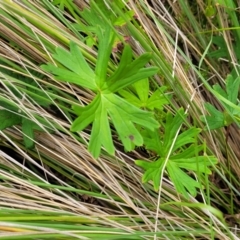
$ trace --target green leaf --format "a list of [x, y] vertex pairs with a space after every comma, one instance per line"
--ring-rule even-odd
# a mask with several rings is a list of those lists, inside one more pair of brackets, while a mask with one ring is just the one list
[[[238, 94], [239, 91], [240, 77], [238, 77], [235, 79], [230, 75], [228, 75], [226, 81], [226, 90], [228, 98], [227, 99], [232, 102], [232, 103], [237, 104]], [[233, 112], [233, 110], [231, 107], [230, 111]]]
[[110, 85], [109, 85], [108, 89], [112, 92], [116, 92], [123, 88], [124, 88], [136, 82], [145, 78], [147, 78], [155, 74], [158, 70], [158, 68], [154, 67], [148, 67], [150, 68], [141, 69], [135, 74], [132, 75], [128, 77], [124, 77], [121, 79], [120, 79], [114, 83]]
[[128, 90], [121, 89], [118, 93], [125, 99], [130, 103], [136, 106], [137, 107], [141, 108], [143, 105], [139, 98], [134, 94]]
[[162, 86], [151, 95], [147, 102], [147, 105], [146, 105], [148, 109], [152, 110], [156, 108], [157, 109], [162, 110], [162, 109], [164, 105], [169, 103], [169, 101], [172, 96], [173, 95], [168, 95], [167, 97], [166, 93], [164, 96], [164, 92], [168, 89], [167, 88], [166, 86]]
[[102, 28], [98, 25], [94, 28], [99, 41], [97, 61], [95, 71], [90, 67], [76, 44], [72, 42], [70, 44], [70, 52], [62, 48], [57, 48], [56, 53], [52, 57], [60, 63], [57, 67], [51, 64], [41, 66], [43, 70], [50, 72], [56, 75], [56, 79], [77, 84], [85, 88], [93, 90], [96, 94], [92, 102], [88, 105], [84, 107], [76, 105], [73, 106], [73, 110], [78, 116], [74, 121], [71, 127], [71, 131], [81, 131], [92, 123], [92, 129], [88, 148], [94, 157], [98, 158], [102, 146], [109, 154], [114, 154], [114, 149], [109, 120], [113, 124], [126, 150], [129, 151], [133, 149], [135, 145], [139, 146], [143, 144], [143, 139], [136, 125], [143, 126], [150, 130], [160, 127], [152, 113], [139, 109], [114, 93], [138, 81], [151, 76], [157, 72], [158, 68], [153, 67], [145, 68], [146, 63], [150, 60], [152, 54], [146, 53], [134, 60], [132, 56], [132, 51], [129, 45], [125, 46], [118, 68], [111, 76], [107, 76], [108, 65], [110, 61], [110, 57], [115, 35], [110, 26], [107, 24]]
[[149, 95], [149, 81], [148, 79], [144, 79], [133, 84], [132, 86], [133, 90], [137, 93], [135, 94], [129, 90], [121, 90], [120, 89], [119, 94], [123, 97], [129, 102], [138, 107], [145, 108], [147, 108], [151, 110], [157, 109], [162, 110], [163, 106], [168, 103], [169, 103], [169, 98], [172, 96], [164, 96], [164, 91], [166, 91], [168, 87], [163, 86], [161, 87], [157, 90], [150, 96]]
[[126, 22], [131, 20], [135, 14], [133, 10], [130, 10], [124, 13], [124, 15], [126, 17], [122, 18], [124, 17], [119, 17], [114, 21], [114, 25], [117, 26], [122, 26], [126, 24]]
[[162, 169], [164, 164], [164, 160], [163, 159], [159, 159], [153, 162], [149, 162], [141, 160], [136, 160], [135, 163], [138, 166], [144, 169], [145, 171], [145, 172], [142, 178], [142, 182], [145, 183], [151, 180], [153, 181], [154, 190], [157, 191], [159, 190], [160, 181]]
[[7, 110], [0, 110], [0, 130], [3, 130], [7, 128], [21, 123], [22, 117], [18, 115]]
[[134, 125], [134, 123], [145, 127], [150, 130], [152, 130], [159, 127], [159, 123], [154, 119], [153, 113], [147, 112], [137, 108], [126, 101], [117, 96], [113, 94], [107, 96], [108, 103], [110, 107], [108, 110], [109, 115], [110, 115], [114, 125], [125, 148], [128, 151], [132, 150], [132, 143], [140, 147], [143, 143], [143, 140], [141, 135], [137, 129]]
[[170, 112], [168, 112], [166, 117], [165, 132], [162, 147], [162, 151], [161, 156], [166, 156], [170, 150], [172, 144], [176, 135], [178, 130], [186, 118], [186, 114], [184, 114], [184, 111], [181, 107], [176, 114], [175, 116]]
[[[229, 105], [222, 101], [221, 102], [225, 109], [223, 113], [215, 108], [215, 107], [208, 103], [205, 104], [205, 107], [208, 111], [210, 115], [205, 118], [202, 115], [201, 119], [204, 123], [206, 120], [206, 123], [211, 130], [220, 128], [226, 126], [228, 126], [235, 121], [239, 122], [238, 117], [240, 113], [237, 109]], [[235, 79], [230, 75], [228, 75], [226, 79], [226, 91], [222, 89], [219, 85], [219, 84], [214, 85], [213, 88], [215, 91], [235, 105], [237, 105], [239, 87], [240, 81], [240, 77], [235, 78]]]
[[183, 194], [184, 197], [188, 199], [189, 199], [189, 195], [188, 193], [193, 196], [196, 196], [197, 192], [196, 188], [200, 188], [201, 187], [200, 183], [195, 180], [189, 176], [179, 168], [178, 164], [174, 162], [170, 161], [169, 161], [167, 165], [167, 169], [169, 176], [173, 183], [178, 193]]
[[135, 161], [136, 164], [144, 169], [145, 173], [143, 174], [142, 181], [145, 182], [152, 180], [155, 190], [159, 189], [160, 180], [163, 166], [166, 159], [168, 157], [166, 169], [178, 193], [182, 194], [187, 198], [189, 198], [189, 194], [196, 197], [197, 189], [202, 185], [189, 176], [182, 170], [193, 171], [197, 174], [211, 174], [211, 171], [209, 167], [217, 163], [217, 159], [215, 157], [199, 156], [199, 153], [203, 150], [203, 146], [197, 144], [197, 139], [200, 129], [192, 127], [178, 134], [178, 131], [187, 116], [184, 113], [183, 109], [179, 109], [175, 116], [171, 112], [167, 113], [165, 125], [165, 131], [162, 137], [157, 130], [153, 131], [148, 131], [142, 128], [141, 132], [144, 138], [144, 142], [147, 148], [159, 155], [159, 159], [154, 162], [149, 162], [142, 160]]
[[96, 90], [97, 88], [95, 81], [95, 76], [94, 72], [87, 63], [77, 45], [76, 43], [70, 42], [70, 52], [69, 52], [64, 49], [60, 47], [56, 48], [56, 54], [53, 54], [53, 58], [63, 65], [66, 68], [60, 68], [62, 67], [55, 66], [52, 64], [42, 65], [41, 68], [45, 71], [49, 72], [55, 75], [56, 75], [56, 79], [63, 81], [72, 83], [88, 88], [92, 90]]
[[178, 135], [177, 139], [174, 145], [173, 152], [182, 147], [185, 145], [190, 144], [196, 142], [196, 138], [201, 131], [201, 129], [195, 128], [193, 127], [185, 131]]
[[133, 84], [133, 87], [137, 94], [139, 98], [139, 100], [144, 104], [142, 105], [147, 105], [148, 98], [149, 94], [149, 80], [147, 79], [143, 79], [143, 80], [136, 82]]
[[223, 37], [224, 36], [213, 36], [212, 43], [216, 45], [217, 46], [217, 50], [212, 51], [207, 54], [210, 57], [219, 59], [217, 58], [229, 58], [229, 52], [225, 41]]
[[98, 54], [96, 67], [95, 71], [96, 77], [95, 82], [96, 80], [96, 85], [100, 88], [102, 88], [106, 80], [107, 69], [108, 67], [109, 57], [111, 53], [115, 35], [112, 30], [109, 26], [104, 27], [106, 28], [101, 28], [99, 27], [100, 38], [101, 40], [99, 43]]
[[34, 127], [36, 124], [32, 121], [26, 118], [22, 118], [22, 130], [24, 135], [23, 136], [24, 143], [26, 148], [31, 149], [33, 148], [35, 144], [34, 141]]
[[195, 172], [200, 173], [211, 174], [211, 170], [208, 167], [213, 165], [217, 163], [217, 159], [215, 157], [207, 156], [196, 156], [198, 157], [186, 158], [182, 158], [182, 159], [178, 157], [177, 159], [171, 159], [171, 163], [172, 162], [176, 163], [179, 168], [183, 168], [183, 169], [195, 171]]
[[191, 158], [199, 154], [199, 152], [203, 151], [204, 150], [204, 146], [202, 145], [197, 145], [196, 142], [193, 144], [192, 144], [186, 148], [182, 149], [181, 151], [177, 151], [175, 155], [174, 153], [171, 157], [172, 160], [177, 159], [181, 159], [185, 158], [183, 159]]
[[[187, 198], [189, 198], [188, 191], [192, 196], [196, 196], [197, 191], [196, 188], [200, 188], [200, 184], [195, 180], [186, 174], [181, 168], [188, 170], [192, 170], [198, 173], [211, 174], [211, 170], [207, 167], [217, 163], [216, 158], [212, 157], [202, 156], [198, 156], [198, 157], [186, 159], [177, 159], [168, 161], [166, 169], [178, 193], [183, 194]], [[138, 167], [139, 166], [145, 170], [145, 172], [142, 178], [143, 183], [147, 182], [151, 180], [153, 181], [154, 188], [157, 192], [159, 190], [160, 182], [161, 175], [164, 162], [164, 158], [160, 158], [154, 162], [149, 162], [141, 160], [136, 160], [135, 163]]]
[[90, 104], [85, 107], [81, 107], [74, 105], [72, 107], [76, 114], [80, 116], [73, 122], [73, 123], [70, 130], [74, 132], [81, 131], [94, 121], [95, 115], [99, 106], [101, 103], [100, 94], [98, 94], [95, 98]]
[[226, 91], [225, 93], [225, 89], [224, 91], [221, 86], [219, 84], [215, 84], [214, 86], [213, 84], [213, 89], [217, 92], [222, 96], [227, 99], [227, 96], [228, 98]]
[[21, 116], [13, 112], [11, 112], [7, 110], [0, 110], [0, 130], [3, 130], [9, 127], [11, 127], [15, 125], [21, 125], [22, 127], [24, 144], [26, 148], [33, 148], [35, 144], [34, 141], [34, 129], [42, 130], [37, 124], [23, 116]]
[[152, 55], [151, 53], [146, 53], [142, 55], [131, 63], [130, 64], [132, 57], [132, 51], [128, 44], [126, 45], [124, 49], [122, 57], [118, 68], [107, 80], [107, 85], [104, 85], [107, 89], [106, 93], [110, 91], [111, 92], [116, 92], [136, 82], [145, 78], [147, 78], [157, 73], [158, 69], [157, 67], [153, 67], [143, 68], [146, 63], [151, 59]]
[[137, 129], [134, 124], [137, 124], [143, 126], [147, 126], [148, 129], [152, 130], [160, 125], [158, 123], [153, 117], [153, 114], [142, 110], [135, 107], [114, 94], [98, 94], [91, 104], [84, 108], [78, 107], [73, 108], [76, 113], [80, 115], [74, 122], [71, 128], [72, 131], [79, 131], [83, 129], [91, 123], [93, 123], [90, 142], [89, 143], [89, 151], [93, 154], [94, 158], [99, 156], [101, 145], [105, 148], [108, 153], [113, 154], [114, 152], [113, 142], [112, 142], [110, 129], [108, 121], [108, 116], [110, 116], [114, 126], [126, 150], [128, 151], [132, 150], [134, 145], [139, 146], [143, 144], [143, 140], [141, 135]]
[[[59, 9], [63, 11], [64, 10], [64, 6], [68, 3], [66, 2], [69, 1], [69, 0], [53, 0], [52, 4], [55, 5], [59, 5]], [[73, 0], [70, 0], [71, 1]]]
[[205, 118], [202, 115], [200, 120], [205, 121], [205, 119], [209, 129], [214, 130], [212, 129], [217, 129], [223, 127], [225, 125], [224, 120], [224, 114], [209, 103], [204, 104], [204, 105], [208, 112], [209, 112], [210, 116], [205, 116]]
[[99, 156], [101, 147], [102, 145], [108, 153], [113, 155], [115, 150], [112, 139], [111, 134], [110, 126], [109, 125], [107, 113], [107, 109], [102, 100], [100, 95], [97, 95], [93, 102], [86, 107], [84, 108], [74, 107], [73, 109], [80, 115], [73, 123], [71, 129], [71, 131], [80, 131], [86, 127], [91, 123], [93, 123], [92, 128], [91, 136], [89, 144], [89, 150], [96, 159]]
[[150, 131], [144, 128], [142, 128], [141, 131], [141, 133], [144, 139], [144, 142], [146, 149], [154, 152], [160, 156], [164, 156], [162, 154], [162, 140], [160, 131], [154, 130], [156, 131]]

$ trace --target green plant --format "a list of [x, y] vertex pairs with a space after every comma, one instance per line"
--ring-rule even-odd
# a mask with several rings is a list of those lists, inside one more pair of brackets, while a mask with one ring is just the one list
[[234, 122], [238, 123], [239, 125], [240, 119], [240, 112], [238, 107], [240, 106], [239, 102], [238, 101], [238, 94], [240, 81], [240, 77], [238, 77], [234, 79], [232, 75], [228, 75], [226, 79], [226, 91], [218, 84], [214, 85], [213, 88], [216, 93], [220, 95], [223, 99], [219, 99], [224, 108], [224, 112], [217, 110], [214, 106], [209, 103], [205, 103], [204, 105], [208, 112], [209, 112], [210, 116], [203, 116], [202, 115], [201, 120], [207, 124], [207, 128], [211, 130], [220, 128], [226, 126], [228, 126]]
[[[170, 98], [162, 94], [167, 88], [164, 86], [155, 91], [153, 94], [149, 95], [149, 80], [147, 79], [159, 70], [155, 67], [143, 67], [148, 63], [151, 58], [151, 53], [146, 53], [133, 60], [133, 55], [131, 47], [127, 44], [125, 44], [117, 69], [110, 73], [106, 72], [111, 61], [111, 53], [117, 37], [114, 30], [107, 24], [103, 27], [98, 25], [94, 26], [92, 30], [97, 37], [98, 45], [98, 55], [95, 70], [87, 62], [76, 43], [70, 41], [70, 52], [62, 48], [57, 48], [53, 57], [58, 63], [56, 66], [51, 63], [42, 66], [42, 69], [55, 75], [56, 79], [61, 81], [74, 83], [85, 89], [89, 89], [95, 93], [94, 99], [86, 106], [73, 105], [73, 110], [78, 116], [72, 123], [71, 130], [75, 132], [81, 131], [92, 123], [92, 129], [88, 149], [95, 158], [99, 157], [102, 146], [109, 154], [114, 154], [115, 149], [112, 138], [110, 123], [112, 123], [126, 151], [131, 151], [137, 146], [141, 146], [145, 143], [146, 148], [157, 153], [159, 157], [157, 161], [151, 163], [139, 160], [135, 163], [146, 170], [142, 180], [145, 182], [153, 179], [155, 191], [159, 189], [161, 175], [164, 168], [165, 160], [167, 161], [166, 168], [178, 192], [188, 198], [188, 192], [195, 197], [196, 193], [196, 188], [200, 188], [200, 183], [189, 176], [182, 169], [187, 171], [191, 170], [200, 174], [204, 173], [209, 174], [212, 172], [207, 168], [217, 162], [214, 157], [200, 156], [198, 155], [204, 149], [195, 143], [198, 134], [200, 130], [196, 128], [191, 128], [178, 136], [174, 143], [175, 136], [186, 118], [181, 108], [175, 116], [169, 113], [167, 114], [163, 137], [158, 132], [159, 123], [154, 119], [154, 109], [163, 110], [163, 105], [168, 103]], [[84, 18], [89, 20], [92, 24], [97, 23], [96, 19], [89, 19], [92, 13], [88, 11]]]
[[193, 127], [183, 131], [182, 133], [178, 134], [179, 130], [186, 119], [183, 109], [179, 109], [175, 116], [169, 112], [167, 114], [165, 123], [163, 126], [164, 131], [162, 134], [158, 131], [151, 132], [143, 130], [144, 141], [146, 148], [156, 153], [158, 158], [152, 162], [141, 160], [136, 160], [135, 163], [145, 170], [142, 180], [145, 182], [152, 180], [155, 190], [158, 190], [160, 185], [160, 180], [165, 169], [165, 165], [168, 174], [178, 192], [182, 194], [187, 198], [189, 197], [188, 193], [195, 197], [197, 193], [196, 188], [200, 188], [201, 186], [199, 179], [195, 180], [186, 173], [186, 171], [192, 171], [200, 177], [203, 174], [211, 174], [209, 167], [217, 163], [217, 159], [212, 156], [205, 156], [203, 150], [203, 145], [198, 145], [196, 141], [197, 137], [201, 130], [197, 128]]
[[43, 65], [43, 69], [56, 75], [58, 80], [70, 82], [91, 90], [96, 93], [94, 100], [90, 104], [85, 107], [74, 105], [73, 110], [80, 116], [72, 123], [71, 131], [80, 131], [92, 123], [92, 130], [89, 145], [89, 150], [94, 157], [98, 157], [102, 145], [109, 154], [114, 154], [114, 147], [108, 117], [110, 116], [113, 124], [116, 129], [121, 140], [126, 150], [129, 151], [133, 149], [134, 145], [141, 146], [143, 143], [143, 139], [134, 124], [146, 126], [151, 130], [159, 126], [158, 122], [153, 118], [153, 113], [141, 110], [117, 95], [116, 92], [142, 79], [149, 77], [156, 73], [158, 69], [155, 67], [143, 68], [146, 63], [150, 60], [151, 54], [147, 53], [132, 61], [132, 51], [130, 46], [126, 45], [123, 51], [118, 67], [114, 73], [107, 77], [107, 70], [115, 35], [111, 29], [107, 25], [104, 31], [100, 28], [97, 31], [99, 45], [97, 62], [95, 72], [88, 64], [82, 54], [78, 46], [72, 42], [70, 44], [70, 52], [58, 47], [52, 57], [65, 67], [55, 66], [53, 64]]
[[150, 95], [149, 94], [150, 91], [149, 86], [149, 81], [148, 79], [144, 79], [133, 84], [132, 85], [129, 89], [123, 89], [118, 92], [122, 97], [123, 97], [129, 102], [137, 107], [150, 110], [153, 111], [154, 109], [163, 110], [163, 106], [166, 104], [169, 104], [170, 98], [171, 100], [171, 95], [169, 95], [163, 93], [167, 90], [167, 86], [163, 86], [159, 88], [154, 92]]
[[[10, 112], [12, 106], [15, 117], [20, 116], [36, 123], [39, 118], [49, 120], [54, 131], [50, 133], [47, 128], [35, 135], [36, 148], [26, 149], [20, 136], [19, 126], [1, 130], [1, 186], [4, 190], [1, 203], [1, 221], [2, 239], [31, 239], [35, 238], [56, 239], [125, 239], [184, 239], [188, 238], [211, 239], [237, 239], [239, 233], [233, 230], [226, 223], [237, 224], [237, 218], [230, 220], [229, 216], [237, 216], [239, 206], [238, 202], [239, 190], [239, 158], [237, 145], [228, 144], [226, 152], [223, 130], [201, 132], [198, 128], [201, 105], [205, 96], [212, 97], [208, 91], [217, 99], [237, 109], [237, 106], [208, 86], [199, 91], [195, 89], [214, 75], [214, 82], [220, 82], [232, 68], [237, 69], [238, 64], [234, 61], [239, 54], [234, 46], [239, 42], [233, 29], [239, 29], [239, 25], [230, 14], [238, 14], [239, 10], [230, 1], [189, 1], [181, 0], [174, 4], [169, 1], [150, 1], [101, 0], [81, 1], [64, 0], [20, 1], [1, 0], [0, 5], [1, 25], [0, 56], [15, 64], [8, 67], [13, 71], [30, 68], [39, 71], [39, 64], [50, 62], [61, 69], [69, 69], [57, 60], [51, 57], [57, 46], [61, 49], [69, 49], [71, 40], [79, 48], [89, 66], [95, 73], [99, 44], [98, 30], [104, 31], [108, 24], [115, 35], [111, 56], [108, 62], [106, 81], [117, 70], [122, 54], [114, 50], [119, 41], [122, 45], [124, 36], [131, 36], [129, 43], [135, 60], [145, 52], [152, 53], [148, 66], [157, 66], [160, 70], [151, 78], [145, 78], [117, 91], [113, 94], [144, 112], [150, 111], [161, 125], [152, 131], [139, 124], [133, 123], [143, 140], [143, 146], [132, 153], [126, 154], [119, 146], [117, 155], [111, 156], [103, 151], [98, 161], [94, 161], [86, 149], [86, 145], [92, 123], [80, 137], [75, 133], [71, 133], [69, 123], [73, 122], [77, 115], [68, 106], [87, 106], [100, 92], [79, 85], [69, 84], [54, 80], [52, 75], [41, 72], [44, 76], [34, 79], [38, 86], [20, 80], [20, 76], [1, 75], [0, 99], [5, 103], [4, 109]], [[142, 160], [154, 155], [162, 171], [152, 168], [151, 183], [142, 183], [141, 179], [142, 173], [133, 163], [137, 158]], [[225, 43], [222, 56], [219, 62], [207, 53], [211, 48], [209, 40], [216, 31]], [[171, 134], [175, 136], [171, 138], [173, 149], [181, 134], [190, 130], [193, 122], [196, 135], [190, 134], [191, 142], [183, 145], [174, 151], [165, 143]], [[219, 163], [211, 177], [200, 170], [204, 165], [209, 173], [210, 165], [203, 163], [207, 159], [206, 152], [218, 155]], [[176, 177], [170, 169], [176, 170], [176, 176], [184, 174], [182, 186], [184, 197], [198, 192], [197, 198], [186, 199], [173, 189], [172, 182], [176, 186]], [[165, 128], [167, 119], [174, 121], [180, 112], [184, 120], [179, 130], [172, 133]], [[115, 146], [121, 145], [117, 133], [110, 115], [107, 115]], [[159, 146], [167, 146], [168, 154], [160, 151], [158, 146], [145, 152], [146, 145], [150, 145], [148, 138], [153, 142], [159, 142]], [[4, 152], [2, 146], [21, 156], [18, 162]], [[229, 135], [235, 144], [239, 143], [237, 131], [229, 131]], [[184, 109], [190, 104], [188, 116], [183, 115], [183, 110], [177, 110], [182, 105]], [[157, 183], [157, 177], [159, 193], [152, 190], [152, 181]], [[48, 106], [40, 105], [41, 98], [52, 104]], [[220, 208], [224, 218], [213, 212]], [[186, 155], [186, 149], [192, 150], [190, 157]], [[52, 88], [56, 91], [53, 95], [49, 92]], [[15, 90], [19, 91], [20, 95], [16, 97]], [[185, 174], [192, 178], [186, 180]], [[25, 74], [32, 78], [30, 72]], [[151, 170], [146, 169], [144, 175]], [[42, 91], [49, 94], [41, 95]]]
[[[30, 77], [26, 77], [26, 72], [21, 74], [9, 71], [6, 62], [4, 67], [0, 66], [2, 81], [3, 86], [7, 88], [14, 96], [19, 102], [26, 101], [30, 102], [32, 104], [38, 105], [44, 107], [48, 107], [51, 101], [46, 93], [41, 89], [39, 87], [34, 79], [35, 78], [40, 78], [43, 76], [36, 72], [30, 72]], [[0, 112], [0, 131], [5, 129], [19, 124], [22, 128], [23, 136], [23, 140], [26, 148], [30, 149], [35, 146], [34, 141], [34, 130], [43, 131], [43, 127], [49, 128], [49, 124], [41, 117], [36, 116], [37, 120], [33, 119], [32, 120], [32, 116], [27, 115], [25, 111], [17, 104], [13, 103], [6, 98], [2, 96], [0, 99], [0, 103], [1, 107]], [[50, 93], [53, 91], [49, 90], [47, 91]]]

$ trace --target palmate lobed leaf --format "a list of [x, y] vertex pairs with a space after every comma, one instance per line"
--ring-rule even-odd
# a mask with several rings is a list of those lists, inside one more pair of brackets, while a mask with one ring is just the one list
[[[184, 111], [181, 107], [176, 114], [175, 116], [170, 112], [167, 113], [166, 118], [166, 122], [164, 126], [164, 131], [163, 138], [160, 133], [156, 132], [143, 131], [142, 135], [144, 136], [144, 142], [146, 146], [146, 148], [155, 152], [160, 156], [163, 157], [167, 156], [171, 147], [172, 143], [179, 128], [186, 118], [186, 114], [184, 114]], [[191, 128], [191, 130], [188, 130], [187, 134], [183, 132], [183, 133], [178, 136], [174, 145], [172, 151], [176, 151], [178, 147], [179, 148], [185, 144], [194, 142], [195, 137], [199, 132], [200, 130], [195, 128]]]
[[[206, 123], [208, 128], [212, 130], [220, 128], [226, 126], [228, 126], [236, 120], [236, 119], [240, 114], [238, 110], [222, 101], [221, 102], [225, 109], [224, 112], [217, 110], [214, 106], [209, 103], [204, 104], [206, 108], [210, 115], [205, 117], [201, 116], [201, 120]], [[228, 75], [226, 79], [226, 92], [219, 84], [213, 85], [213, 89], [223, 97], [230, 101], [232, 103], [236, 105], [237, 105], [238, 94], [240, 82], [240, 77], [238, 77], [234, 79], [232, 75]]]
[[149, 96], [149, 83], [148, 79], [143, 79], [143, 80], [136, 82], [132, 85], [134, 92], [136, 92], [136, 96], [132, 91], [123, 89], [119, 91], [119, 94], [123, 97], [129, 102], [138, 107], [142, 108], [146, 108], [152, 110], [157, 109], [162, 110], [164, 105], [168, 103], [169, 103], [169, 99], [171, 98], [171, 95], [167, 96], [164, 96], [164, 92], [167, 90], [167, 86], [163, 86], [156, 90], [153, 94]]
[[[178, 193], [183, 194], [184, 197], [189, 198], [189, 192], [192, 196], [196, 196], [197, 192], [196, 188], [200, 188], [201, 187], [200, 183], [195, 180], [191, 177], [186, 174], [182, 169], [194, 171], [198, 174], [211, 174], [209, 167], [217, 163], [216, 157], [200, 156], [189, 158], [181, 158], [169, 159], [167, 163], [166, 168], [167, 172], [175, 187]], [[153, 162], [148, 162], [144, 160], [135, 160], [135, 164], [139, 166], [145, 170], [145, 172], [142, 178], [143, 183], [148, 182], [152, 179], [155, 191], [158, 191], [160, 186], [160, 181], [162, 170], [165, 160], [164, 158], [160, 158]]]
[[[174, 143], [174, 139], [179, 128], [186, 118], [183, 109], [179, 109], [175, 116], [171, 113], [167, 114], [165, 126], [165, 132], [162, 138], [158, 131], [150, 132], [152, 131], [141, 130], [144, 137], [144, 141], [146, 148], [155, 152], [159, 157], [155, 162], [148, 162], [144, 160], [139, 160], [135, 161], [136, 164], [145, 170], [142, 180], [144, 182], [153, 181], [154, 188], [157, 192], [160, 186], [160, 181], [161, 175], [165, 161], [167, 161], [166, 170], [176, 189], [179, 193], [184, 195], [187, 199], [189, 197], [189, 193], [193, 196], [195, 196], [197, 192], [197, 188], [201, 186], [198, 182], [186, 174], [184, 170], [189, 171], [193, 171], [197, 174], [212, 174], [209, 167], [217, 163], [216, 157], [199, 156], [199, 153], [203, 150], [203, 146], [197, 144], [196, 141], [197, 137], [200, 132], [200, 129], [192, 127], [178, 135]], [[170, 148], [173, 142], [174, 144], [170, 153], [168, 160], [166, 160], [169, 154]]]
[[85, 88], [93, 90], [96, 94], [92, 102], [88, 105], [84, 107], [77, 106], [73, 106], [73, 109], [78, 116], [71, 126], [71, 131], [81, 131], [92, 123], [92, 129], [88, 149], [96, 159], [99, 155], [102, 146], [109, 154], [114, 154], [114, 147], [111, 132], [109, 120], [112, 122], [118, 134], [120, 139], [124, 146], [125, 150], [129, 151], [133, 149], [135, 145], [139, 146], [143, 144], [143, 138], [135, 125], [145, 126], [147, 129], [152, 130], [159, 127], [158, 123], [154, 118], [153, 113], [141, 110], [117, 95], [116, 92], [140, 80], [150, 77], [158, 71], [158, 68], [154, 67], [145, 68], [146, 63], [149, 61], [152, 55], [151, 53], [146, 53], [139, 57], [133, 60], [133, 54], [130, 45], [125, 45], [119, 65], [115, 72], [111, 75], [107, 77], [107, 71], [115, 36], [110, 26], [107, 23], [103, 29], [98, 25], [94, 28], [98, 37], [99, 44], [98, 49], [98, 55], [95, 70], [92, 69], [84, 58], [76, 43], [70, 42], [70, 52], [62, 48], [57, 48], [53, 58], [62, 64], [58, 66], [51, 64], [43, 65], [41, 69], [53, 73], [59, 80], [73, 83]]
[[153, 113], [147, 112], [140, 109], [132, 105], [115, 94], [98, 94], [91, 104], [86, 107], [78, 107], [74, 106], [73, 109], [79, 116], [73, 123], [71, 130], [74, 131], [80, 131], [93, 122], [91, 136], [89, 144], [89, 150], [93, 155], [94, 157], [98, 157], [100, 153], [101, 146], [103, 146], [108, 153], [113, 154], [114, 152], [114, 148], [109, 124], [108, 117], [110, 117], [125, 148], [128, 151], [132, 150], [135, 145], [139, 146], [143, 144], [143, 139], [141, 135], [137, 129], [135, 125], [136, 124], [146, 127], [151, 130], [159, 126], [158, 122], [153, 118]]

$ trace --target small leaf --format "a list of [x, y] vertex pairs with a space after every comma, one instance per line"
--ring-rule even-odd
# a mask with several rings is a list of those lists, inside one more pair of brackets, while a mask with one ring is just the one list
[[168, 112], [166, 118], [164, 134], [162, 138], [158, 130], [152, 131], [147, 131], [144, 127], [141, 131], [147, 149], [149, 149], [159, 155], [159, 159], [154, 162], [149, 162], [142, 160], [135, 161], [136, 165], [142, 167], [145, 171], [141, 181], [146, 182], [152, 180], [154, 185], [155, 191], [159, 189], [161, 174], [163, 170], [164, 163], [167, 159], [166, 170], [178, 193], [182, 194], [187, 198], [189, 198], [189, 194], [196, 197], [197, 189], [202, 185], [189, 176], [182, 169], [193, 171], [197, 174], [211, 174], [211, 171], [209, 167], [217, 163], [216, 157], [199, 156], [199, 152], [203, 150], [202, 144], [198, 146], [196, 140], [200, 131], [200, 129], [193, 127], [178, 134], [179, 129], [186, 118], [183, 109], [179, 109], [175, 116], [172, 113]]
[[196, 188], [200, 188], [200, 183], [193, 179], [184, 172], [178, 167], [178, 164], [170, 161], [167, 165], [167, 170], [169, 174], [169, 176], [173, 183], [178, 193], [183, 194], [184, 197], [188, 199], [189, 199], [189, 196], [188, 191], [192, 196], [196, 196], [197, 193]]
[[7, 128], [21, 123], [22, 117], [18, 115], [7, 110], [0, 110], [0, 130], [3, 130]]
[[164, 95], [164, 93], [167, 89], [167, 87], [166, 86], [162, 86], [152, 94], [150, 98], [148, 99], [147, 104], [147, 108], [150, 108], [148, 109], [153, 110], [155, 108], [161, 110], [165, 104], [168, 104], [171, 97], [171, 95]]
[[141, 108], [142, 107], [142, 103], [138, 97], [134, 94], [127, 90], [124, 90], [122, 89], [118, 91], [119, 94], [130, 103], [136, 106], [137, 107]]
[[172, 96], [164, 96], [163, 92], [168, 88], [164, 86], [155, 91], [150, 97], [149, 94], [149, 79], [145, 79], [134, 83], [132, 86], [134, 92], [135, 90], [136, 94], [136, 96], [132, 91], [128, 90], [120, 90], [118, 93], [128, 101], [138, 107], [145, 108], [152, 110], [157, 109], [162, 110], [163, 106], [168, 103], [169, 103], [169, 98]]
[[93, 71], [89, 66], [83, 56], [76, 43], [70, 42], [70, 52], [60, 47], [56, 49], [56, 54], [53, 55], [53, 58], [67, 68], [61, 68], [49, 63], [46, 65], [42, 65], [41, 68], [45, 71], [50, 72], [55, 75], [56, 75], [56, 79], [67, 82], [69, 82], [88, 88], [92, 90], [96, 90], [97, 88], [95, 82], [95, 75]]
[[167, 155], [170, 150], [172, 144], [178, 130], [186, 118], [186, 114], [184, 114], [184, 112], [183, 108], [180, 108], [174, 117], [173, 114], [169, 112], [167, 113], [166, 120], [165, 129], [165, 133], [163, 141], [162, 151], [162, 157]]
[[201, 129], [195, 128], [193, 127], [185, 131], [178, 135], [177, 139], [174, 145], [173, 151], [175, 151], [180, 148], [184, 146], [185, 145], [190, 144], [196, 142], [196, 139], [198, 135], [201, 131]]
[[99, 36], [101, 40], [100, 42], [99, 40], [98, 53], [96, 67], [95, 72], [96, 76], [95, 81], [96, 81], [96, 85], [100, 88], [102, 88], [105, 82], [106, 78], [108, 65], [109, 61], [109, 57], [111, 53], [113, 44], [114, 42], [115, 35], [114, 33], [108, 24], [103, 28], [99, 27]]
[[[223, 113], [215, 108], [215, 107], [208, 103], [205, 104], [205, 106], [208, 111], [210, 115], [205, 118], [202, 115], [201, 119], [202, 121], [207, 123], [210, 130], [211, 129], [217, 129], [226, 126], [228, 126], [234, 122], [239, 122], [238, 118], [239, 114], [239, 111], [234, 106], [227, 104], [223, 101], [221, 99], [221, 102], [225, 109]], [[240, 77], [235, 78], [235, 79], [230, 75], [228, 75], [226, 79], [226, 91], [225, 91], [217, 84], [213, 86], [213, 89], [218, 93], [229, 101], [237, 106], [238, 106], [237, 101], [240, 81]]]
[[136, 82], [133, 84], [133, 88], [134, 88], [139, 98], [142, 103], [142, 105], [145, 105], [146, 106], [148, 100], [149, 92], [149, 80], [147, 79], [143, 79], [143, 80]]
[[175, 162], [179, 168], [183, 168], [187, 170], [191, 170], [200, 173], [211, 174], [211, 170], [207, 167], [214, 165], [215, 164], [217, 164], [217, 160], [215, 157], [205, 156], [196, 156], [198, 157], [186, 158], [181, 159], [179, 158], [175, 159], [171, 159], [171, 162]]
[[161, 174], [162, 169], [164, 164], [164, 160], [162, 159], [158, 159], [158, 160], [153, 162], [149, 162], [141, 160], [136, 160], [135, 163], [138, 166], [144, 169], [145, 171], [145, 172], [142, 178], [142, 182], [145, 183], [151, 180], [153, 181], [154, 189], [156, 191], [158, 191], [159, 190]]
[[34, 125], [37, 125], [34, 122], [26, 118], [22, 118], [22, 130], [24, 135], [23, 136], [24, 144], [26, 148], [31, 149], [33, 148], [35, 144], [34, 141]]
[[[232, 103], [237, 104], [238, 94], [239, 91], [240, 77], [238, 77], [235, 79], [230, 75], [228, 75], [226, 81], [226, 89], [228, 98], [227, 99], [232, 102]], [[232, 108], [231, 110], [233, 110]]]
[[211, 116], [205, 116], [205, 118], [202, 115], [200, 120], [205, 121], [205, 119], [209, 129], [214, 130], [212, 129], [217, 129], [223, 127], [224, 127], [224, 114], [209, 103], [204, 104], [205, 107], [208, 111], [210, 115]]
[[133, 17], [135, 14], [133, 10], [130, 10], [124, 13], [124, 19], [123, 17], [119, 17], [114, 21], [114, 25], [117, 26], [122, 26], [126, 24], [126, 21], [130, 21]]

